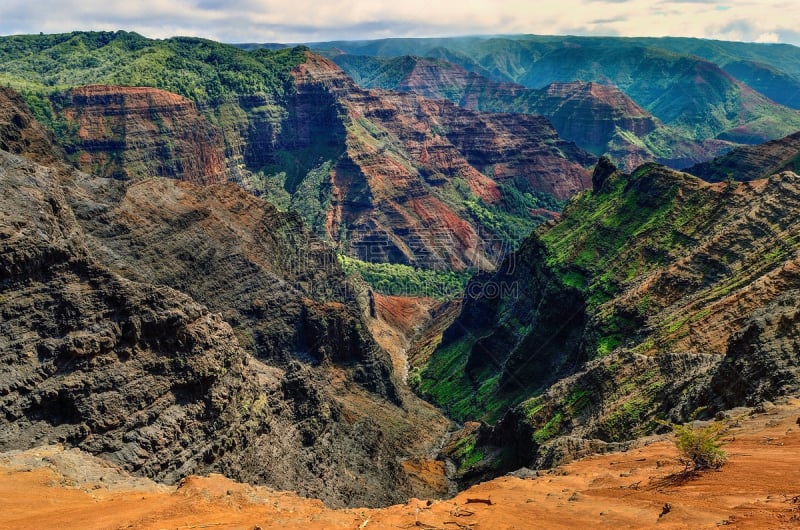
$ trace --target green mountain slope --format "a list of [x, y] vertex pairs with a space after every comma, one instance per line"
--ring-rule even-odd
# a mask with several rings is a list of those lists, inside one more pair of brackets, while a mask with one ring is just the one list
[[631, 170], [644, 162], [655, 161], [679, 168], [708, 159], [731, 147], [731, 142], [711, 140], [696, 141], [693, 134], [665, 125], [613, 86], [589, 82], [553, 83], [541, 89], [530, 89], [518, 84], [494, 81], [445, 60], [406, 56], [391, 58], [347, 55], [338, 53], [331, 58], [362, 86], [413, 92], [427, 97], [447, 99], [467, 108], [493, 112], [511, 112], [537, 114], [547, 117], [562, 137], [575, 142], [581, 147], [597, 155], [607, 154], [621, 167]]
[[798, 388], [800, 381], [800, 315], [794, 302], [800, 295], [800, 177], [788, 172], [745, 183], [727, 182], [714, 184], [655, 165], [645, 165], [631, 174], [620, 173], [604, 159], [594, 173], [594, 190], [580, 195], [568, 205], [560, 221], [538, 230], [494, 275], [477, 276], [467, 288], [463, 310], [427, 363], [415, 371], [419, 389], [457, 419], [496, 422], [496, 428], [483, 430], [479, 441], [486, 445], [484, 466], [545, 466], [580, 452], [653, 432], [662, 418], [685, 419], [696, 407], [705, 406], [710, 414], [736, 405], [755, 402]]
[[118, 32], [75, 32], [66, 34], [9, 36], [0, 38], [0, 82], [27, 93], [45, 94], [57, 90], [92, 84], [157, 87], [202, 102], [227, 96], [263, 92], [279, 95], [286, 91], [290, 70], [305, 59], [302, 47], [275, 51], [260, 49], [249, 52], [227, 45], [204, 39], [180, 37], [163, 40], [148, 39], [135, 33]]
[[[703, 59], [696, 41], [594, 37], [528, 36], [524, 35], [443, 39], [390, 39], [379, 41], [316, 43], [319, 49], [340, 50], [350, 54], [381, 56], [414, 55], [444, 59], [443, 49], [449, 50], [451, 60], [469, 70], [476, 67], [496, 80], [515, 82], [531, 88], [540, 88], [554, 82], [589, 81], [613, 84], [666, 124], [677, 128], [698, 140], [718, 137], [744, 143], [753, 143], [782, 137], [800, 128], [796, 111], [775, 102], [745, 84], [748, 80], [769, 95], [785, 103], [792, 104], [792, 88], [798, 80], [794, 59], [800, 52], [794, 47], [714, 43], [720, 49], [708, 54], [713, 60]], [[751, 63], [737, 65], [730, 59], [743, 50], [753, 50], [745, 56]], [[742, 79], [733, 78], [723, 67], [743, 75]], [[772, 72], [771, 79], [763, 75], [767, 70]]]

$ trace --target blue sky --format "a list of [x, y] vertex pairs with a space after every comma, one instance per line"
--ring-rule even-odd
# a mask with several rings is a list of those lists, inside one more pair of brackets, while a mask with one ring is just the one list
[[130, 30], [156, 39], [177, 35], [198, 36], [226, 42], [309, 42], [327, 40], [513, 33], [642, 36], [684, 36], [746, 41], [800, 43], [800, 1], [733, 0], [722, 2], [703, 0], [564, 0], [537, 2], [529, 0], [351, 0], [347, 1], [301, 0], [62, 0], [58, 2], [39, 0], [3, 0], [0, 6], [0, 34], [53, 33], [77, 30]]

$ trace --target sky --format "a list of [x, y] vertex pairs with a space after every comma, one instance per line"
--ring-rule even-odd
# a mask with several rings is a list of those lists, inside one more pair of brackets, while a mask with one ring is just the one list
[[706, 0], [561, 0], [555, 1], [511, 0], [115, 0], [3, 0], [0, 6], [0, 35], [35, 33], [58, 33], [79, 30], [132, 30], [150, 38], [165, 38], [178, 35], [202, 37], [224, 42], [291, 43], [384, 38], [503, 34], [642, 36], [683, 36], [754, 42], [780, 42], [800, 45], [800, 1], [731, 0], [721, 2]]

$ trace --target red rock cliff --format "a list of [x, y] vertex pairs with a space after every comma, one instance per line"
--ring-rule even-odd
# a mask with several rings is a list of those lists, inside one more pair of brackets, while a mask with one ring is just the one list
[[118, 178], [130, 178], [159, 176], [203, 183], [227, 181], [223, 138], [207, 119], [201, 115], [193, 102], [176, 94], [153, 88], [93, 85], [72, 89], [67, 96], [61, 114], [71, 132], [73, 144], [67, 147], [81, 168], [94, 174]]

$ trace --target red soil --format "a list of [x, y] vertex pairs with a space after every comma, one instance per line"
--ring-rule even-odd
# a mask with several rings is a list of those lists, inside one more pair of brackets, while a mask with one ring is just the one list
[[674, 444], [667, 440], [657, 440], [630, 451], [586, 458], [531, 479], [504, 477], [474, 487], [451, 499], [439, 501], [410, 500], [406, 504], [380, 509], [327, 510], [319, 501], [300, 498], [293, 494], [239, 484], [217, 475], [204, 478], [190, 477], [175, 489], [156, 485], [132, 487], [121, 482], [95, 482], [78, 476], [76, 469], [92, 469], [104, 465], [84, 455], [86, 466], [57, 466], [59, 448], [42, 448], [24, 453], [0, 455], [0, 528], [26, 529], [57, 528], [140, 528], [144, 529], [243, 528], [353, 529], [412, 528], [442, 529], [619, 528], [796, 528], [800, 526], [800, 400], [792, 399], [763, 413], [742, 417], [740, 425], [727, 432], [729, 462], [717, 471], [705, 472], [693, 477], [683, 477]]

